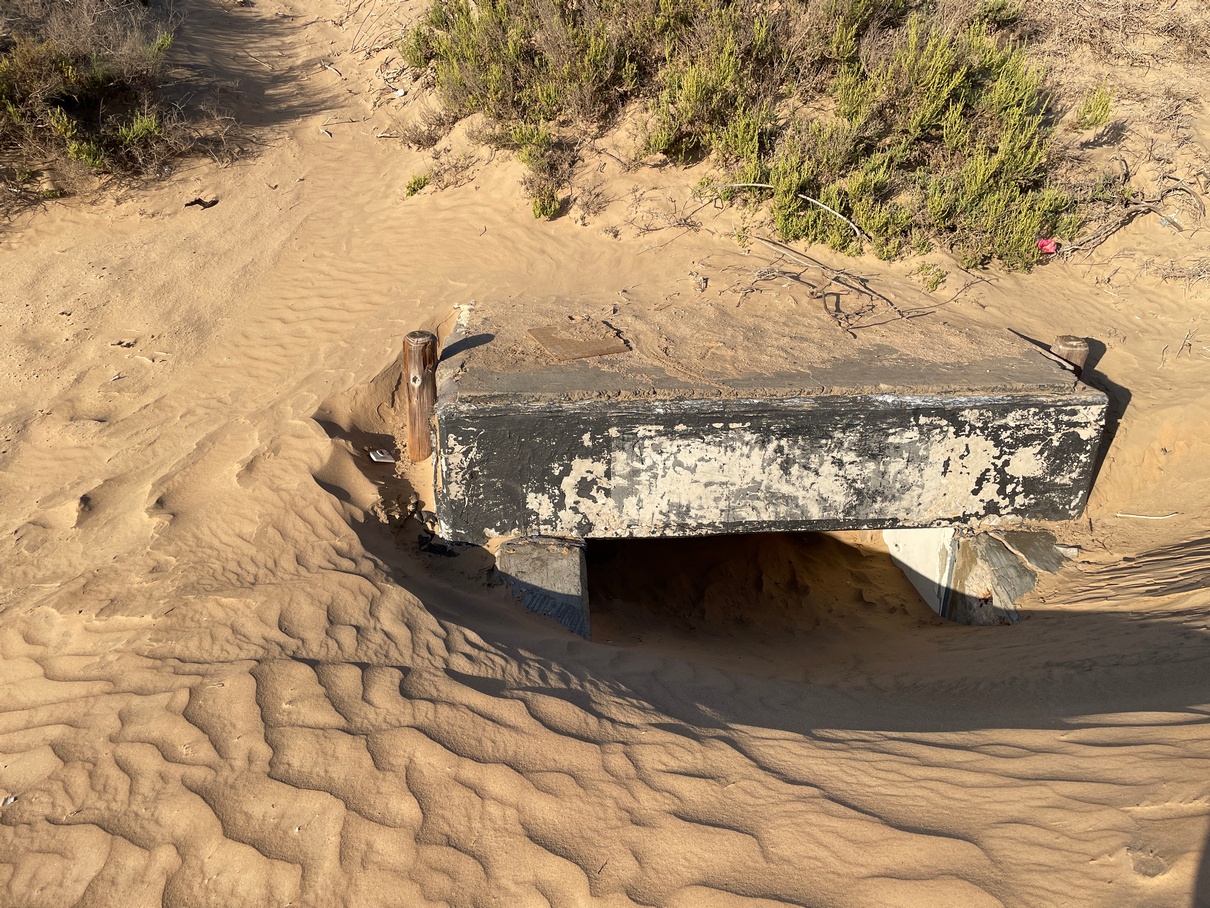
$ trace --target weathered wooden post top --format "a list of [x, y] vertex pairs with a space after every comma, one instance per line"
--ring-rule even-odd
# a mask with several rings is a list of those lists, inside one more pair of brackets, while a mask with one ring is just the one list
[[432, 456], [432, 442], [431, 423], [436, 402], [436, 370], [438, 358], [438, 344], [436, 336], [429, 332], [415, 330], [406, 336], [404, 350], [404, 374], [406, 405], [406, 447], [409, 459], [414, 463], [422, 462]]
[[[562, 314], [535, 324], [531, 309], [514, 311], [505, 302], [477, 307], [458, 322], [437, 371], [436, 511], [443, 537], [482, 544], [496, 537], [561, 540], [723, 534], [788, 530], [950, 528], [990, 518], [1067, 519], [1081, 514], [1090, 488], [1107, 405], [1106, 395], [1079, 382], [1070, 364], [1009, 332], [927, 319], [904, 320], [854, 341], [806, 319], [734, 332], [708, 312], [695, 313], [678, 328]], [[1079, 347], [1078, 338], [1063, 338], [1059, 347]], [[564, 621], [586, 633], [587, 608], [580, 623]]]

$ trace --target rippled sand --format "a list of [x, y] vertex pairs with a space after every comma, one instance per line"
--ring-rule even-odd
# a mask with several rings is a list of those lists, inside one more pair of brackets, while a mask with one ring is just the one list
[[[685, 906], [1185, 906], [1210, 904], [1210, 470], [1210, 351], [1198, 334], [1208, 286], [1107, 276], [1126, 261], [1183, 253], [1185, 241], [1151, 220], [1131, 227], [1095, 256], [977, 283], [939, 309], [1045, 339], [1064, 332], [1101, 339], [1093, 379], [1114, 391], [1120, 422], [1085, 519], [1062, 531], [1081, 556], [1024, 603], [1030, 618], [1014, 628], [959, 628], [935, 622], [879, 551], [856, 538], [786, 537], [625, 554], [625, 570], [596, 578], [598, 641], [589, 644], [517, 607], [478, 550], [447, 558], [418, 550], [415, 527], [381, 520], [381, 502], [425, 487], [421, 475], [371, 465], [363, 448], [388, 440], [402, 335], [441, 324], [457, 303], [509, 298], [574, 308], [669, 300], [668, 319], [692, 320], [695, 306], [735, 306], [733, 295], [694, 292], [689, 272], [737, 258], [733, 212], [699, 211], [695, 227], [670, 226], [699, 176], [673, 169], [624, 171], [609, 156], [591, 161], [613, 202], [599, 217], [536, 223], [516, 186], [520, 165], [481, 153], [466, 185], [405, 199], [405, 183], [426, 159], [386, 137], [409, 104], [384, 98], [371, 39], [411, 12], [306, 0], [241, 7], [196, 0], [178, 43], [179, 65], [211, 68], [241, 85], [237, 101], [259, 145], [231, 167], [196, 161], [162, 184], [115, 199], [50, 206], [0, 236], [0, 724], [0, 906]], [[891, 293], [921, 296], [905, 265], [846, 261]], [[741, 299], [757, 319], [812, 302], [771, 287]], [[209, 210], [181, 206], [200, 193], [221, 200]], [[772, 260], [753, 248], [753, 270]]]

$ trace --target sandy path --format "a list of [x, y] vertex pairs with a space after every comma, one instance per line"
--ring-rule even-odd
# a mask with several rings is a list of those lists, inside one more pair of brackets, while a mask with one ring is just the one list
[[[388, 477], [358, 457], [358, 432], [380, 432], [391, 367], [407, 330], [435, 326], [457, 302], [513, 295], [609, 304], [623, 288], [650, 301], [684, 290], [689, 263], [735, 251], [724, 230], [611, 238], [567, 220], [538, 225], [515, 190], [517, 165], [496, 161], [461, 188], [404, 200], [404, 185], [421, 158], [373, 135], [390, 127], [391, 108], [368, 108], [376, 58], [350, 52], [364, 19], [315, 3], [227, 7], [198, 0], [179, 46], [204, 49], [206, 66], [242, 82], [241, 105], [268, 145], [227, 169], [201, 164], [124, 201], [50, 208], [1, 240], [0, 463], [0, 668], [5, 694], [0, 723], [0, 833], [0, 905], [271, 905], [762, 906], [1187, 905], [1210, 898], [1203, 854], [1210, 810], [1210, 602], [1207, 597], [1206, 356], [1172, 351], [1202, 303], [1178, 287], [1140, 283], [1134, 298], [1108, 306], [1078, 268], [1052, 267], [1028, 278], [1004, 277], [959, 299], [962, 310], [1034, 335], [1123, 333], [1096, 368], [1133, 394], [1090, 512], [1096, 539], [1079, 568], [1041, 588], [1032, 619], [1012, 630], [934, 627], [890, 594], [869, 605], [837, 600], [817, 633], [755, 608], [746, 628], [723, 621], [694, 633], [664, 618], [609, 645], [572, 640], [481, 581], [487, 563], [474, 552], [449, 561], [420, 553], [369, 513]], [[605, 172], [620, 199], [600, 223], [623, 222], [628, 185], [646, 179], [684, 197], [691, 175], [620, 174]], [[847, 554], [830, 582], [856, 584], [880, 562]], [[221, 198], [207, 211], [180, 206], [198, 193]], [[1149, 525], [1114, 513], [1181, 514]], [[1113, 552], [1153, 551], [1127, 566]]]

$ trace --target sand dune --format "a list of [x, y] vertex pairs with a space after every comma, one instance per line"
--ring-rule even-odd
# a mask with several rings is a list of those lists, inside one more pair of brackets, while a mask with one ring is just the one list
[[[1054, 263], [1027, 276], [995, 274], [951, 301], [953, 313], [1045, 340], [1065, 332], [1102, 339], [1092, 377], [1114, 392], [1120, 422], [1085, 520], [1062, 531], [1081, 555], [1034, 593], [1021, 626], [977, 629], [939, 625], [877, 550], [851, 538], [682, 546], [683, 576], [656, 571], [668, 552], [623, 552], [625, 570], [597, 583], [602, 632], [589, 644], [518, 608], [476, 549], [448, 558], [418, 550], [415, 525], [381, 520], [382, 503], [424, 488], [424, 475], [371, 465], [363, 448], [390, 433], [402, 335], [439, 325], [460, 302], [531, 299], [536, 311], [581, 314], [609, 306], [735, 306], [725, 295], [693, 293], [688, 271], [739, 261], [730, 212], [702, 211], [700, 230], [636, 228], [631, 186], [652, 189], [638, 210], [650, 218], [688, 198], [696, 175], [672, 170], [624, 171], [609, 157], [596, 162], [615, 202], [590, 222], [535, 222], [516, 188], [520, 165], [481, 156], [464, 186], [405, 198], [406, 180], [426, 159], [379, 135], [410, 114], [407, 100], [383, 100], [374, 40], [412, 10], [306, 1], [235, 6], [202, 0], [189, 4], [178, 63], [240, 83], [234, 99], [259, 144], [230, 167], [196, 161], [160, 184], [121, 197], [47, 207], [0, 236], [0, 389], [0, 690], [0, 906], [440, 905], [461, 906], [1181, 906], [1210, 904], [1206, 841], [1210, 820], [1210, 473], [1210, 354], [1197, 334], [1207, 286], [1163, 282], [1140, 267], [1127, 287], [1103, 282], [1113, 254], [1186, 255], [1185, 239], [1140, 221], [1089, 262]], [[902, 265], [858, 262], [886, 291], [927, 300]], [[800, 303], [774, 292], [745, 300], [756, 316]], [[181, 207], [200, 193], [220, 199], [211, 210]]]

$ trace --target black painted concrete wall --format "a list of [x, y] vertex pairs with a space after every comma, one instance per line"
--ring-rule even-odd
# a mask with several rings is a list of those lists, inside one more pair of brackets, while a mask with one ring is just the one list
[[445, 537], [478, 543], [493, 535], [513, 534], [594, 537], [705, 535], [780, 530], [823, 530], [941, 525], [1001, 514], [1052, 520], [1077, 516], [1084, 507], [1104, 419], [1105, 397], [1079, 386], [1068, 393], [971, 396], [844, 395], [770, 400], [698, 399], [490, 403], [445, 398], [438, 405], [438, 514]]

